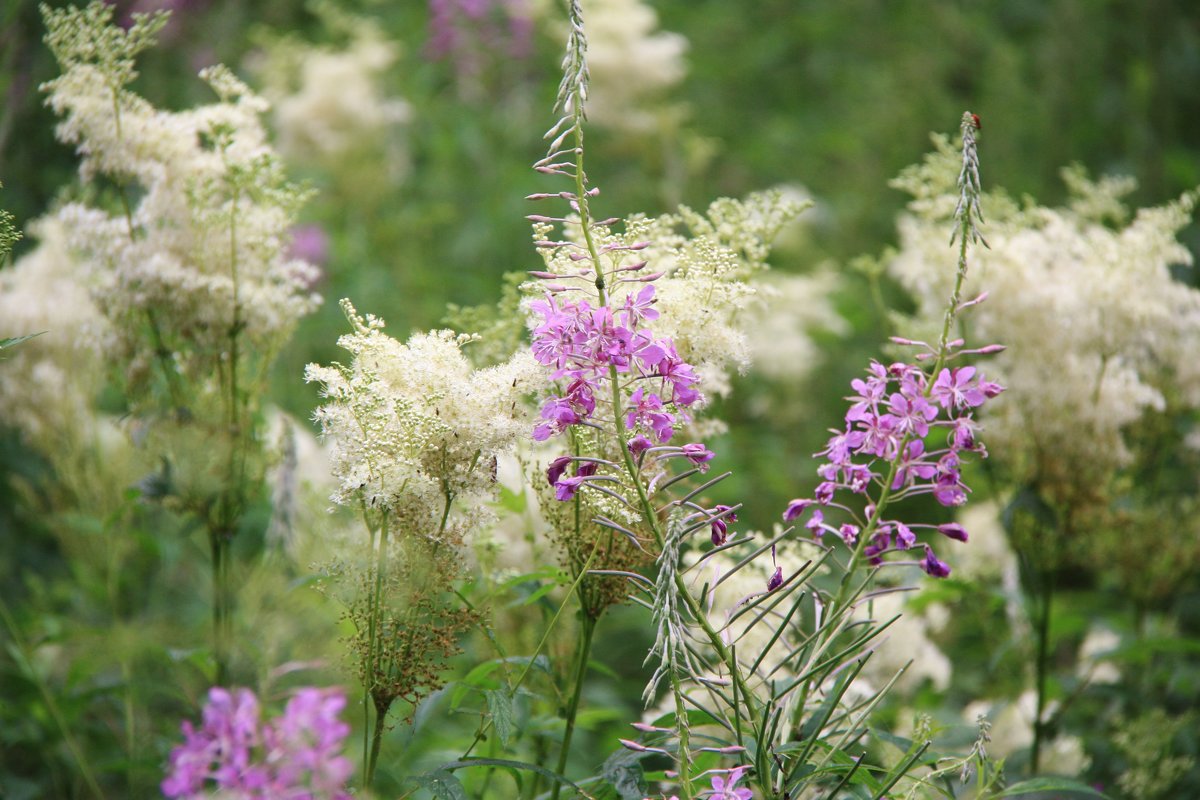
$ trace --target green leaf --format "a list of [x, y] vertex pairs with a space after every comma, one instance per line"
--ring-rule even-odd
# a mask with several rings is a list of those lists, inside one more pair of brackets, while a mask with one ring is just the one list
[[487, 690], [485, 694], [494, 729], [503, 747], [507, 747], [513, 730], [513, 718], [512, 699], [507, 691], [499, 690]]
[[527, 606], [533, 604], [552, 591], [557, 588], [557, 584], [550, 583], [546, 583], [533, 592], [523, 600], [521, 604]]
[[1068, 792], [1086, 797], [1108, 800], [1107, 796], [1087, 785], [1073, 779], [1053, 777], [1040, 777], [1024, 781], [1009, 787], [995, 797], [1000, 798], [1014, 797], [1045, 792]]
[[499, 503], [502, 508], [515, 513], [522, 513], [526, 510], [527, 504], [527, 498], [524, 492], [518, 493], [514, 492], [507, 487], [501, 484], [500, 491]]
[[646, 754], [633, 752], [621, 749], [615, 752], [605, 761], [600, 770], [600, 776], [614, 788], [622, 800], [640, 800], [648, 796], [648, 786], [644, 778], [643, 770], [640, 762]]
[[34, 338], [41, 335], [46, 332], [37, 333], [14, 337], [0, 339], [0, 350], [6, 349], [20, 343]]
[[419, 786], [428, 790], [438, 800], [469, 800], [465, 790], [460, 781], [450, 772], [443, 769], [439, 769], [433, 772], [413, 777]]
[[461, 769], [473, 767], [485, 767], [489, 766], [507, 769], [513, 769], [533, 772], [554, 782], [562, 784], [575, 790], [585, 797], [587, 796], [579, 786], [562, 776], [541, 766], [524, 762], [505, 759], [483, 758], [472, 758], [445, 763], [435, 774], [445, 771], [450, 772]]

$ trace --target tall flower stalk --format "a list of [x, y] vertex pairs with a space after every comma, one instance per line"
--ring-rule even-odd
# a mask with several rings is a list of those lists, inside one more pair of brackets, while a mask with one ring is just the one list
[[[286, 257], [286, 233], [307, 194], [284, 181], [282, 169], [266, 141], [261, 117], [267, 106], [225, 67], [208, 67], [200, 73], [219, 98], [217, 103], [182, 112], [160, 112], [130, 90], [138, 54], [152, 44], [167, 15], [135, 15], [127, 31], [112, 23], [113, 7], [96, 1], [84, 9], [43, 10], [49, 31], [47, 39], [64, 73], [43, 87], [60, 116], [59, 139], [80, 146], [82, 178], [89, 181], [101, 173], [115, 184], [120, 213], [73, 202], [59, 211], [98, 308], [110, 324], [100, 347], [119, 378], [130, 410], [146, 422], [148, 446], [157, 450], [165, 467], [159, 499], [184, 511], [204, 525], [211, 555], [213, 651], [216, 684], [227, 681], [232, 653], [232, 542], [261, 483], [265, 466], [258, 404], [269, 366], [300, 318], [318, 303], [308, 288], [316, 277], [313, 266]], [[136, 205], [130, 202], [130, 187], [140, 191]]]
[[[651, 606], [658, 632], [654, 651], [661, 663], [647, 692], [652, 696], [658, 680], [669, 680], [674, 699], [662, 721], [640, 727], [640, 740], [625, 742], [632, 751], [673, 753], [679, 768], [679, 797], [695, 796], [690, 764], [699, 750], [741, 755], [744, 764], [713, 778], [713, 792], [744, 776], [766, 796], [797, 796], [807, 787], [861, 785], [880, 798], [916, 764], [928, 743], [918, 744], [892, 769], [863, 768], [862, 756], [851, 759], [846, 752], [867, 734], [866, 722], [889, 687], [862, 696], [854, 683], [891, 620], [871, 619], [871, 600], [890, 589], [878, 582], [883, 567], [916, 566], [935, 579], [950, 574], [950, 568], [919, 535], [928, 530], [937, 537], [966, 542], [967, 532], [957, 524], [920, 524], [897, 517], [893, 508], [907, 498], [928, 494], [949, 508], [965, 503], [969, 492], [960, 475], [969, 455], [987, 456], [976, 436], [975, 411], [1002, 390], [971, 367], [953, 363], [966, 356], [998, 352], [998, 345], [971, 350], [952, 335], [959, 313], [984, 299], [961, 300], [969, 245], [981, 242], [975, 116], [963, 117], [963, 167], [954, 241], [959, 243], [958, 272], [938, 340], [931, 344], [896, 337], [895, 343], [920, 349], [913, 363], [872, 364], [865, 379], [855, 380], [845, 423], [821, 453], [820, 483], [812, 497], [793, 500], [784, 513], [785, 522], [801, 521], [810, 538], [798, 541], [792, 528], [757, 546], [726, 538], [729, 509], [718, 505], [700, 524], [711, 530], [714, 548], [688, 567], [679, 562], [679, 553], [690, 531], [688, 518], [672, 519], [666, 537], [651, 523], [661, 553]], [[714, 591], [740, 570], [770, 556], [767, 584], [724, 612], [724, 622], [714, 625], [702, 605], [711, 605]], [[813, 558], [789, 575], [776, 558], [777, 549], [792, 554], [798, 546], [816, 547]], [[708, 561], [714, 570], [698, 601], [686, 576]], [[692, 707], [706, 711], [713, 723], [690, 731], [685, 713]], [[816, 576], [838, 562], [839, 577], [828, 590]], [[726, 567], [728, 555], [738, 547], [751, 551]], [[834, 541], [843, 543], [847, 556], [840, 558]]]
[[306, 379], [321, 384], [325, 403], [315, 415], [331, 448], [332, 468], [338, 484], [332, 500], [360, 512], [367, 537], [348, 557], [328, 565], [324, 589], [342, 603], [353, 632], [348, 638], [351, 664], [362, 689], [364, 786], [374, 783], [389, 717], [398, 701], [411, 708], [442, 685], [441, 669], [446, 659], [458, 651], [457, 637], [478, 620], [473, 608], [463, 606], [455, 590], [464, 577], [464, 538], [491, 518], [497, 455], [510, 448], [525, 427], [520, 400], [532, 362], [524, 354], [499, 367], [473, 370], [461, 349], [473, 339], [446, 331], [415, 335], [403, 344], [386, 335], [381, 319], [360, 315], [347, 300], [342, 304], [353, 330], [338, 341], [353, 357], [348, 365], [308, 366]]

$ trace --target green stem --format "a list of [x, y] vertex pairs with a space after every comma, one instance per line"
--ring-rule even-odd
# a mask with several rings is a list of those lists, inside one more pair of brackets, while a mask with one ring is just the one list
[[[378, 546], [373, 553], [375, 578], [370, 604], [370, 612], [368, 622], [368, 651], [366, 668], [363, 672], [364, 690], [364, 706], [372, 702], [376, 678], [381, 669], [379, 662], [382, 650], [378, 641], [382, 624], [382, 611], [384, 591], [386, 580], [389, 529], [387, 513], [382, 515], [379, 529]], [[382, 726], [386, 711], [381, 715], [377, 701], [375, 707], [376, 716], [374, 732], [369, 752], [364, 737], [364, 788], [369, 788], [372, 783], [382, 738]], [[375, 545], [375, 538], [372, 534], [371, 541]]]
[[[568, 590], [563, 602], [553, 616], [533, 654], [527, 662], [510, 691], [514, 694], [529, 674], [538, 656], [544, 648], [559, 618], [569, 602], [570, 596], [575, 593], [590, 568], [596, 553], [595, 549]], [[459, 760], [465, 760], [481, 740], [491, 725], [490, 719], [476, 734], [471, 744], [462, 755]]]
[[366, 768], [366, 773], [364, 783], [364, 788], [369, 789], [373, 781], [381, 749], [382, 741], [385, 732], [386, 718], [391, 703], [382, 704], [376, 701], [375, 708], [375, 720], [371, 740], [371, 746]]
[[[570, 744], [573, 736], [579, 706], [587, 671], [588, 662], [593, 641], [594, 632], [599, 620], [593, 618], [582, 608], [580, 637], [576, 652], [576, 661], [574, 666], [572, 691], [566, 711], [566, 725], [561, 743], [556, 772], [560, 775], [564, 775], [569, 753]], [[562, 784], [556, 781], [551, 793], [551, 800], [558, 800], [561, 790]]]
[[678, 676], [678, 672], [673, 663], [671, 673], [672, 689], [675, 699], [676, 715], [679, 744], [679, 751], [677, 760], [678, 770], [678, 778], [682, 800], [692, 800], [693, 796], [690, 776], [691, 758], [689, 750], [690, 742], [690, 730], [687, 719], [687, 713], [683, 698], [683, 691]]
[[1052, 574], [1047, 569], [1042, 577], [1036, 633], [1037, 641], [1037, 648], [1035, 666], [1036, 674], [1035, 678], [1037, 699], [1035, 717], [1033, 725], [1033, 741], [1031, 746], [1030, 769], [1032, 775], [1037, 775], [1040, 767], [1040, 755], [1046, 732], [1043, 717], [1046, 708], [1049, 667], [1049, 632], [1054, 588]]
[[210, 545], [212, 565], [212, 615], [214, 646], [214, 657], [216, 664], [215, 684], [223, 687], [228, 677], [228, 662], [227, 643], [225, 639], [226, 623], [225, 595], [226, 591], [225, 566], [227, 555], [224, 538], [219, 530], [212, 530], [210, 534]]

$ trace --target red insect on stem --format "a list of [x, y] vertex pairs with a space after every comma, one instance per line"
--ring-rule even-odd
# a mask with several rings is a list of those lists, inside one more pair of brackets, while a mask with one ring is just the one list
[[981, 130], [982, 126], [980, 118], [977, 114], [972, 113], [970, 114], [974, 126], [977, 130]]

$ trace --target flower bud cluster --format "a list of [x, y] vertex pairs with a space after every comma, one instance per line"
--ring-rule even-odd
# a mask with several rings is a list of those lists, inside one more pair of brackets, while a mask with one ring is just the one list
[[[975, 410], [1002, 392], [1002, 386], [987, 380], [971, 366], [942, 368], [932, 382], [921, 367], [899, 362], [886, 366], [872, 361], [866, 379], [854, 379], [843, 431], [834, 430], [825, 449], [816, 454], [827, 459], [817, 470], [822, 480], [811, 498], [793, 499], [782, 516], [791, 523], [813, 507], [805, 526], [817, 540], [831, 532], [853, 548], [864, 528], [873, 531], [862, 552], [872, 565], [881, 564], [886, 553], [908, 550], [918, 544], [913, 528], [935, 528], [879, 518], [869, 493], [873, 486], [890, 502], [929, 493], [943, 506], [956, 507], [966, 503], [969, 489], [962, 481], [961, 470], [967, 453], [987, 457], [986, 447], [976, 438]], [[845, 490], [868, 497], [867, 522], [859, 519], [836, 528], [825, 522], [822, 506], [847, 507], [833, 502], [837, 492]], [[950, 570], [926, 543], [921, 568], [934, 577], [946, 577]], [[958, 524], [936, 525], [936, 530], [951, 539], [966, 542], [968, 533]]]
[[263, 722], [256, 694], [247, 689], [228, 690], [219, 687], [211, 688], [199, 731], [188, 720], [182, 723], [185, 742], [172, 750], [168, 774], [160, 786], [166, 798], [209, 798], [215, 790], [221, 797], [239, 800], [266, 800], [277, 798], [349, 800], [346, 784], [354, 769], [350, 760], [342, 755], [343, 743], [351, 727], [339, 718], [347, 699], [339, 689], [302, 688], [290, 699], [282, 716]]

